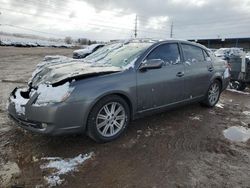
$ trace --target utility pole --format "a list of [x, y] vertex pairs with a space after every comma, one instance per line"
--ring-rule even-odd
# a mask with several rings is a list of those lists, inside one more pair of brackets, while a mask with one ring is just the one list
[[170, 38], [173, 38], [173, 29], [174, 25], [172, 20], [170, 32]]
[[135, 26], [134, 35], [136, 39], [137, 37], [137, 33], [138, 29], [137, 31], [138, 27], [137, 29], [138, 25], [137, 27], [138, 22], [137, 24], [138, 20], [138, 18], [136, 14], [135, 22]]

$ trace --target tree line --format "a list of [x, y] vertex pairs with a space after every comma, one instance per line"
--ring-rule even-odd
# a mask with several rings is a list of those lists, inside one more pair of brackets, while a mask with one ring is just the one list
[[67, 44], [74, 44], [85, 45], [89, 45], [93, 44], [100, 43], [100, 42], [90, 40], [86, 38], [80, 38], [75, 40], [70, 37], [65, 37], [64, 42]]

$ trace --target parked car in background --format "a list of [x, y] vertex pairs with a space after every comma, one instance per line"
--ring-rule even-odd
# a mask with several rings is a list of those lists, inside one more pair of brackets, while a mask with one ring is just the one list
[[230, 56], [228, 62], [230, 66], [231, 72], [230, 70], [231, 76], [230, 87], [231, 89], [235, 89], [240, 91], [244, 91], [247, 86], [247, 84], [250, 84], [250, 60], [248, 55], [243, 54], [242, 56]]
[[213, 48], [209, 48], [209, 51], [210, 49], [213, 53], [217, 51], [218, 49]]
[[150, 114], [162, 111], [179, 106], [191, 103], [199, 102], [208, 107], [214, 107], [219, 100], [221, 92], [228, 86], [229, 80], [229, 76], [223, 60], [217, 58], [204, 46], [186, 41], [178, 40], [170, 40], [157, 42], [132, 40], [125, 43], [116, 43], [108, 45], [90, 55], [84, 59], [79, 61], [61, 64], [52, 65], [35, 74], [27, 88], [18, 88], [14, 89], [10, 96], [9, 101], [8, 111], [11, 117], [23, 128], [38, 133], [54, 135], [85, 132], [93, 139], [98, 142], [106, 142], [111, 141], [119, 137], [125, 130], [131, 120]]
[[230, 74], [231, 78], [230, 83], [229, 85], [231, 89], [235, 89], [241, 91], [245, 90], [245, 87], [246, 89], [248, 83], [250, 83], [250, 64], [249, 55], [245, 54], [245, 51], [244, 53], [243, 48], [221, 48], [215, 52], [215, 55], [219, 58], [226, 60], [230, 69]]
[[76, 59], [81, 59], [86, 57], [94, 52], [100, 48], [101, 48], [105, 45], [103, 44], [93, 44], [83, 49], [75, 50], [73, 53], [73, 58]]
[[216, 56], [223, 59], [227, 58], [227, 56], [241, 56], [243, 52], [243, 49], [241, 48], [222, 48], [218, 49], [218, 50], [214, 52]]

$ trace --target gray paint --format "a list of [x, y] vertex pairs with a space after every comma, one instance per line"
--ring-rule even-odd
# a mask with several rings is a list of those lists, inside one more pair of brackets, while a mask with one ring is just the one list
[[[15, 120], [19, 120], [38, 123], [41, 122], [47, 123], [49, 128], [45, 130], [33, 128], [21, 125], [23, 128], [46, 134], [52, 134], [75, 133], [84, 132], [86, 126], [88, 115], [93, 106], [102, 98], [111, 94], [118, 94], [124, 97], [128, 102], [130, 106], [132, 119], [148, 114], [150, 114], [156, 111], [160, 111], [189, 103], [196, 102], [203, 100], [212, 81], [216, 79], [221, 80], [223, 90], [228, 84], [228, 79], [223, 79], [223, 74], [225, 70], [224, 62], [220, 62], [216, 58], [212, 58], [213, 63], [204, 63], [198, 66], [192, 65], [187, 65], [184, 61], [182, 51], [181, 52], [181, 62], [179, 65], [165, 66], [159, 69], [149, 70], [141, 72], [139, 68], [145, 57], [155, 48], [160, 45], [168, 42], [184, 43], [198, 46], [205, 50], [208, 50], [200, 45], [188, 42], [177, 40], [169, 40], [171, 41], [158, 42], [154, 44], [149, 48], [140, 56], [135, 63], [135, 67], [119, 72], [87, 78], [73, 82], [72, 85], [75, 88], [70, 97], [65, 102], [41, 107], [36, 107], [31, 105], [35, 100], [33, 97], [26, 106], [26, 114], [21, 116], [17, 115], [15, 111], [14, 104], [10, 102], [9, 109], [9, 113]], [[180, 72], [184, 72], [183, 78], [175, 76]], [[212, 66], [214, 71], [209, 72], [208, 68]]]

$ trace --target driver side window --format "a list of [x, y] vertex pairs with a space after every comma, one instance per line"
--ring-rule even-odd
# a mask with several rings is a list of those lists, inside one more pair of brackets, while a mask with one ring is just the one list
[[166, 44], [163, 44], [157, 47], [147, 56], [146, 60], [159, 59], [163, 60], [166, 65], [170, 65], [179, 64], [180, 62], [180, 55], [178, 45], [177, 43], [170, 43]]

